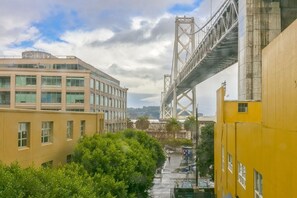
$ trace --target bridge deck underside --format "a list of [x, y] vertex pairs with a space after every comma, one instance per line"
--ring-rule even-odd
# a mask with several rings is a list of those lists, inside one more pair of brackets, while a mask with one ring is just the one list
[[[234, 26], [232, 30], [213, 47], [195, 67], [177, 86], [177, 95], [178, 95], [200, 83], [213, 76], [219, 72], [223, 70], [232, 65], [238, 61], [238, 26]], [[171, 101], [174, 93], [170, 93], [166, 101]]]

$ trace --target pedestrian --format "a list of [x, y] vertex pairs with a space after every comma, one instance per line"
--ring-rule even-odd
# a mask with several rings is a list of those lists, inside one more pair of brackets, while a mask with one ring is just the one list
[[169, 154], [168, 158], [169, 164], [170, 162], [170, 156]]

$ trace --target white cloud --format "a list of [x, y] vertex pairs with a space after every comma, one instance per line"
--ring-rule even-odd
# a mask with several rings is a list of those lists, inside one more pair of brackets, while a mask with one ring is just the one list
[[[0, 10], [0, 55], [20, 55], [22, 50], [29, 50], [25, 48], [12, 48], [8, 46], [25, 41], [34, 41], [33, 49], [43, 50], [56, 55], [73, 55], [111, 75], [121, 81], [122, 86], [129, 88], [129, 93], [141, 95], [149, 94], [151, 96], [138, 100], [152, 104], [159, 105], [160, 99], [160, 93], [163, 89], [163, 76], [170, 73], [171, 69], [173, 50], [175, 17], [166, 11], [176, 3], [192, 4], [194, 0], [168, 0], [164, 1], [156, 0], [131, 0], [127, 1], [113, 0], [106, 1], [98, 0], [87, 1], [79, 0], [67, 1], [69, 0], [30, 0], [26, 1], [18, 0], [2, 0]], [[236, 65], [227, 70], [204, 82], [197, 86], [198, 100], [201, 100], [202, 109], [205, 113], [214, 114], [215, 102], [215, 91], [226, 78], [227, 82], [227, 92], [230, 96], [237, 95], [237, 82]], [[83, 26], [60, 33], [59, 40], [45, 40], [40, 31], [34, 24], [43, 20], [64, 9], [69, 18], [66, 22], [77, 23], [70, 17], [74, 13], [80, 21]], [[214, 13], [216, 9], [224, 0], [204, 0], [198, 8], [192, 12], [185, 15], [194, 17], [199, 26], [210, 17], [210, 3], [212, 3], [212, 12]], [[113, 65], [117, 66], [113, 72], [112, 69]]]
[[95, 29], [97, 30], [89, 31], [78, 30], [72, 31], [68, 31], [64, 33], [61, 37], [61, 39], [69, 43], [70, 44], [75, 45], [79, 47], [89, 44], [92, 42], [97, 41], [105, 41], [112, 37], [114, 34], [111, 30], [105, 29]]

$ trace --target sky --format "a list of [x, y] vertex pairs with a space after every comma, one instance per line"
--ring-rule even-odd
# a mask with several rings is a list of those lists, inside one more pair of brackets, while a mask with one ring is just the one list
[[[196, 24], [201, 26], [221, 4], [225, 0], [127, 0], [123, 1], [119, 0], [42, 0], [1, 0], [0, 15], [0, 56], [21, 56], [21, 52], [28, 50], [35, 50], [44, 51], [57, 56], [72, 55], [77, 57], [119, 80], [122, 87], [128, 88], [128, 107], [160, 106], [161, 91], [163, 91], [163, 75], [171, 73], [174, 36], [175, 16], [182, 16], [195, 17]], [[227, 99], [237, 99], [237, 66], [236, 64], [196, 86], [199, 112], [205, 115], [215, 115], [215, 100], [216, 90], [220, 87], [222, 82], [227, 81]]]

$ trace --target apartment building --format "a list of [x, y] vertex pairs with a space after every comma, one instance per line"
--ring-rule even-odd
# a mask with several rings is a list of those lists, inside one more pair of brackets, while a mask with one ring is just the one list
[[16, 161], [23, 167], [34, 166], [57, 166], [71, 161], [73, 151], [78, 140], [84, 135], [89, 136], [98, 133], [103, 133], [104, 127], [104, 114], [101, 112], [96, 113], [86, 112], [69, 112], [47, 111], [26, 110], [20, 109], [0, 109], [0, 162], [8, 165]]
[[113, 132], [126, 128], [127, 91], [127, 89], [120, 86], [120, 82], [116, 79], [74, 56], [58, 57], [45, 52], [35, 51], [27, 51], [22, 53], [22, 57], [16, 58], [0, 58], [0, 108], [41, 110], [60, 111], [103, 112], [105, 117], [105, 130]]
[[225, 91], [224, 86], [217, 91], [217, 122], [215, 128], [214, 144], [215, 154], [214, 158], [215, 162], [215, 192], [217, 197], [250, 198], [262, 198], [297, 197], [297, 171], [294, 170], [297, 165], [296, 155], [297, 151], [297, 124], [296, 120], [297, 114], [297, 49], [296, 45], [297, 41], [297, 19], [267, 46], [262, 51], [262, 101], [224, 101]]

